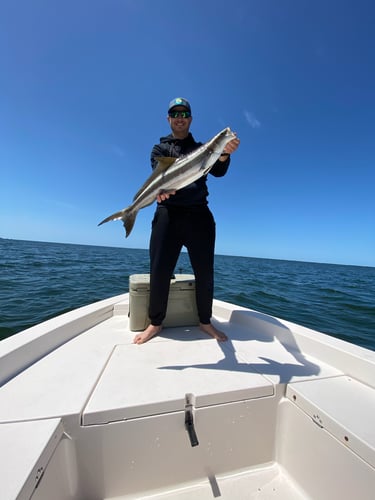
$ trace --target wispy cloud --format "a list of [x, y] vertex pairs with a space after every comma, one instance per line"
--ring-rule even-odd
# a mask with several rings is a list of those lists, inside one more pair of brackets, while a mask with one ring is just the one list
[[112, 154], [113, 154], [120, 157], [124, 157], [125, 155], [125, 151], [120, 147], [114, 144], [111, 144], [110, 147]]
[[77, 210], [77, 206], [69, 202], [68, 202], [61, 200], [46, 198], [42, 200], [50, 207], [54, 206], [61, 209], [66, 210], [72, 210], [76, 211]]
[[253, 128], [260, 128], [261, 124], [257, 118], [255, 117], [254, 113], [250, 112], [251, 111], [244, 110], [244, 114], [245, 118], [249, 125]]

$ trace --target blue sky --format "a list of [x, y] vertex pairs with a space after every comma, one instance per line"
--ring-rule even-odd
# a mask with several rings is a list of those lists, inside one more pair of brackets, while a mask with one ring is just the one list
[[375, 39], [374, 35], [375, 3], [370, 0], [191, 0], [187, 2], [175, 0], [1, 0], [0, 7], [0, 237], [147, 249], [154, 206], [141, 210], [131, 235], [126, 240], [121, 222], [113, 222], [97, 228], [98, 221], [129, 204], [137, 190], [151, 172], [149, 158], [152, 145], [169, 132], [166, 116], [169, 99], [180, 95], [190, 99], [193, 111], [192, 133], [197, 140], [206, 141], [227, 125], [237, 132], [242, 144], [233, 156], [230, 170], [224, 178], [209, 177], [209, 203], [217, 222], [217, 254], [375, 266]]

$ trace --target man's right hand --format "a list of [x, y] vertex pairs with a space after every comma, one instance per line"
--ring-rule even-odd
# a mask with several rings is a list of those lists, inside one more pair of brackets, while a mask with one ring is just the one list
[[169, 198], [170, 196], [175, 194], [176, 192], [176, 190], [170, 190], [168, 191], [162, 192], [157, 195], [156, 199], [158, 203], [159, 203]]

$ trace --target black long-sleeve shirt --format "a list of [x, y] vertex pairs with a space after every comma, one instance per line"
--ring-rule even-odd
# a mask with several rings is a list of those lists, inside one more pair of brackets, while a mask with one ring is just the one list
[[[174, 157], [178, 158], [182, 155], [187, 155], [203, 144], [195, 141], [190, 132], [187, 137], [183, 139], [176, 138], [171, 134], [165, 137], [160, 137], [160, 143], [154, 146], [151, 153], [151, 165], [153, 169], [157, 167], [158, 157]], [[178, 190], [175, 195], [170, 196], [170, 198], [161, 202], [162, 205], [184, 207], [204, 205], [208, 204], [207, 198], [208, 194], [207, 183], [207, 176], [203, 176], [184, 188]], [[209, 173], [216, 177], [221, 177], [225, 175], [228, 169], [230, 162], [230, 156], [223, 162], [217, 160], [211, 169]]]

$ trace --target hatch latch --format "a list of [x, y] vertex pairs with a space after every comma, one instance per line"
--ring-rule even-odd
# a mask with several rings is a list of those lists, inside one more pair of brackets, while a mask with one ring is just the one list
[[186, 394], [185, 399], [186, 402], [185, 407], [185, 427], [188, 433], [190, 441], [192, 447], [199, 445], [199, 442], [196, 433], [194, 425], [193, 401], [193, 394]]

